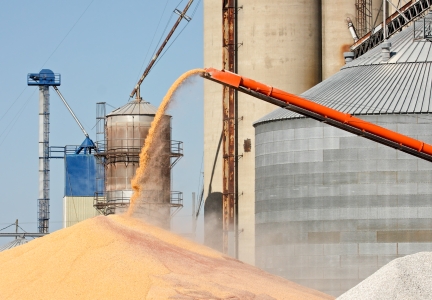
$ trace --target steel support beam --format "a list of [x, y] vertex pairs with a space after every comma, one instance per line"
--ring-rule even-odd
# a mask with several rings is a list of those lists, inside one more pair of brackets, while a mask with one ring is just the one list
[[[223, 174], [223, 253], [227, 254], [229, 245], [229, 232], [234, 232], [235, 179], [235, 91], [232, 87], [223, 86]], [[222, 0], [223, 18], [223, 51], [222, 64], [224, 69], [234, 72], [235, 62], [235, 18], [236, 14], [235, 7], [235, 0]]]
[[49, 233], [0, 233], [0, 237], [42, 237], [48, 234]]
[[[383, 23], [381, 23], [381, 29], [374, 31], [374, 29], [362, 37], [351, 46], [351, 49], [354, 53], [354, 59], [362, 55], [371, 49], [382, 43], [386, 39], [398, 32], [404, 27], [415, 21], [419, 18], [426, 14], [432, 5], [432, 0], [419, 0], [417, 1], [411, 0], [401, 7], [397, 6], [396, 12], [387, 17], [383, 17]], [[394, 6], [392, 2], [388, 0], [383, 0], [383, 7], [386, 8], [385, 2], [389, 2]], [[386, 12], [382, 15], [385, 16]]]
[[179, 16], [175, 24], [174, 24], [172, 28], [165, 39], [162, 43], [159, 48], [155, 54], [152, 58], [149, 64], [145, 70], [143, 74], [136, 85], [132, 91], [130, 95], [131, 99], [135, 94], [137, 100], [141, 102], [140, 90], [140, 86], [154, 65], [173, 34], [183, 18], [187, 20], [188, 22], [192, 19], [186, 15], [186, 13], [192, 4], [194, 0], [189, 0], [185, 7], [183, 11], [181, 13], [177, 8], [174, 12], [178, 14]]
[[49, 104], [49, 85], [41, 85], [39, 88], [39, 187], [38, 210], [38, 231], [41, 233], [49, 233], [49, 190], [50, 178], [49, 155]]

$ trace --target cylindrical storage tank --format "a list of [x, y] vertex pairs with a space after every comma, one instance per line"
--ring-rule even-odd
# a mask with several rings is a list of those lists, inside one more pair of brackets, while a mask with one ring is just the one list
[[[129, 205], [130, 198], [132, 194], [131, 181], [134, 176], [139, 165], [139, 154], [143, 146], [158, 108], [147, 102], [134, 100], [106, 115], [106, 195], [107, 203], [116, 213], [124, 211]], [[143, 215], [143, 217], [164, 227], [169, 227], [170, 215], [170, 164], [171, 142], [171, 116], [165, 115], [160, 126], [160, 139], [155, 140], [155, 154], [149, 167], [151, 171], [151, 176], [147, 176], [142, 194], [144, 198], [139, 201], [138, 215]]]
[[[422, 251], [432, 251], [432, 163], [316, 121], [282, 109], [278, 109], [255, 123], [256, 148], [256, 263], [258, 267], [309, 287], [337, 296], [356, 285], [393, 259]], [[432, 67], [432, 45], [413, 42], [413, 25], [396, 34], [389, 39], [395, 54], [386, 63], [382, 62], [380, 45], [348, 64], [339, 72], [301, 95], [306, 98], [414, 138], [430, 143], [432, 139], [431, 125], [432, 101], [430, 96]], [[426, 55], [419, 56], [420, 51]]]
[[[321, 81], [321, 1], [315, 0], [288, 1], [272, 0], [264, 2], [255, 0], [238, 0], [238, 46], [238, 73], [280, 87], [297, 95]], [[239, 237], [239, 259], [251, 264], [255, 264], [255, 214], [254, 147], [245, 150], [243, 146], [247, 139], [254, 145], [254, 131], [252, 122], [274, 109], [271, 105], [244, 95], [238, 95], [238, 149], [241, 156], [238, 160], [239, 179], [238, 183], [239, 201], [238, 219]], [[222, 151], [216, 156], [222, 129], [222, 87], [212, 82], [204, 82], [204, 171], [205, 189], [212, 183], [211, 192], [222, 192]], [[209, 67], [222, 68], [222, 0], [204, 1], [204, 66]], [[206, 198], [209, 191], [205, 190]]]
[[347, 18], [350, 18], [354, 25], [356, 24], [356, 11], [355, 0], [323, 0], [322, 3], [322, 78], [325, 79], [338, 72], [345, 63], [343, 53], [350, 51], [350, 47], [354, 42], [353, 38], [348, 29]]

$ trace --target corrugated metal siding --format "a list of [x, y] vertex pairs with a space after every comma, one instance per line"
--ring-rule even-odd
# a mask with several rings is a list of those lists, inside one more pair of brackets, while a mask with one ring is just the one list
[[[416, 113], [427, 114], [432, 113], [431, 101], [432, 77], [432, 43], [424, 41], [413, 42], [413, 25], [389, 39], [392, 44], [392, 56], [388, 62], [381, 62], [381, 47], [376, 47], [342, 68], [341, 71], [300, 95], [305, 98], [343, 112], [356, 115], [375, 114], [399, 114]], [[274, 120], [303, 118], [302, 115], [280, 108], [256, 121], [254, 125]]]
[[7, 245], [0, 246], [0, 252], [25, 244], [29, 241], [24, 238], [18, 238], [6, 244]]
[[[432, 164], [406, 154], [311, 119], [286, 120], [262, 124], [256, 127], [256, 175], [256, 200], [255, 204], [256, 222], [256, 266], [303, 285], [337, 296], [356, 285], [392, 259], [421, 251], [432, 251]], [[374, 123], [386, 123], [395, 131], [432, 143], [432, 133], [429, 121], [418, 115], [381, 115], [377, 116], [361, 116], [361, 118]]]
[[[86, 154], [73, 154], [65, 156], [65, 189], [64, 196], [84, 196], [93, 197], [96, 191], [96, 159], [94, 155]], [[100, 190], [104, 187], [100, 187], [99, 186]]]
[[135, 100], [133, 100], [121, 107], [116, 109], [107, 115], [108, 116], [121, 115], [155, 115], [157, 111], [157, 107], [154, 106], [148, 102], [143, 101], [139, 102]]
[[99, 213], [93, 206], [94, 197], [63, 197], [63, 227], [69, 227], [77, 223], [82, 221], [99, 215]]

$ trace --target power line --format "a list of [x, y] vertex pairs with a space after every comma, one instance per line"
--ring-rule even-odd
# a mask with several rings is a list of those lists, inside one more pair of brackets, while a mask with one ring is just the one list
[[42, 67], [42, 69], [45, 65], [57, 50], [64, 41], [75, 27], [81, 19], [91, 5], [94, 1], [95, 0], [91, 0], [91, 1], [79, 17], [76, 21], [56, 47], [43, 64]]
[[9, 111], [12, 107], [17, 101], [21, 96], [27, 88], [29, 86], [26, 86], [11, 104], [9, 107], [0, 118], [0, 122], [2, 120], [4, 116], [8, 114]]
[[1, 231], [6, 229], [16, 224], [14, 223], [11, 224], [1, 229], [0, 230]]
[[18, 227], [19, 228], [26, 233], [27, 233], [27, 231], [23, 229], [20, 225], [17, 225]]
[[[159, 61], [165, 54], [175, 42], [177, 39], [181, 34], [190, 22], [187, 22], [185, 26], [182, 29], [172, 41], [168, 46], [157, 60], [155, 63], [155, 66]], [[201, 1], [202, 0], [199, 0], [197, 3], [193, 12], [191, 15], [191, 19], [193, 18], [199, 5]]]
[[[56, 47], [49, 56], [44, 63], [43, 63], [41, 68], [43, 68], [45, 65], [53, 55], [68, 36], [78, 23], [89, 8], [94, 1], [95, 0], [91, 0], [91, 1], [76, 21]], [[4, 137], [0, 143], [1, 146], [9, 134], [18, 120], [24, 110], [25, 106], [29, 101], [32, 96], [33, 96], [34, 92], [33, 92], [31, 96], [27, 100], [15, 116], [13, 120], [3, 131], [0, 135], [0, 137], [7, 131], [6, 135]], [[12, 103], [6, 111], [0, 118], [0, 122], [3, 118], [15, 104], [27, 88], [27, 86], [26, 86], [19, 95]]]
[[21, 115], [27, 106], [28, 103], [33, 96], [36, 90], [35, 89], [26, 101], [25, 101], [20, 109], [14, 117], [12, 121], [3, 131], [0, 135], [0, 138], [6, 131], [6, 135], [5, 135], [0, 143], [0, 147], [6, 139], [7, 137], [14, 127], [16, 123], [19, 119]]
[[[142, 73], [141, 69], [142, 70], [144, 66], [144, 65], [147, 60], [148, 54], [150, 50], [151, 46], [152, 45], [158, 29], [159, 27], [164, 14], [168, 3], [168, 0], [167, 0], [164, 7], [161, 17], [159, 19], [158, 25], [157, 25], [152, 38], [145, 56], [142, 64], [140, 68], [140, 72], [138, 75], [136, 80], [134, 81], [138, 81]], [[164, 32], [166, 30], [165, 28]], [[160, 42], [159, 40], [158, 44]], [[171, 18], [170, 19], [171, 21]]]

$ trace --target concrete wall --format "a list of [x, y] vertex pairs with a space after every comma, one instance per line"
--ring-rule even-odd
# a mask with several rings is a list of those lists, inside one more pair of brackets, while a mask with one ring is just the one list
[[[204, 179], [205, 197], [207, 197], [209, 192], [209, 185], [214, 163], [217, 160], [217, 164], [214, 171], [212, 192], [222, 192], [222, 149], [219, 154], [216, 160], [217, 147], [222, 133], [222, 86], [208, 80], [204, 80]], [[212, 67], [222, 69], [222, 1], [206, 0], [204, 3], [204, 67]]]
[[344, 60], [343, 53], [350, 51], [350, 47], [354, 41], [348, 29], [346, 19], [349, 17], [355, 25], [356, 23], [356, 13], [355, 0], [322, 0], [322, 79], [324, 80], [339, 71], [341, 67], [345, 64]]
[[[240, 74], [297, 94], [301, 93], [321, 81], [321, 23], [320, 19], [321, 11], [320, 0], [287, 1], [283, 0], [274, 0], [265, 2], [253, 0], [239, 0], [238, 4], [241, 8], [238, 13], [238, 40], [240, 44], [238, 50], [238, 70]], [[252, 123], [276, 108], [260, 100], [244, 95], [239, 95], [239, 122], [238, 126], [239, 138], [239, 154], [243, 155], [238, 163], [239, 169], [239, 228], [242, 232], [239, 238], [239, 259], [254, 265], [255, 259], [255, 182], [254, 173], [255, 149], [245, 153], [243, 149], [244, 139], [251, 139], [254, 146], [254, 130]], [[222, 87], [212, 82], [204, 82], [204, 178], [205, 196], [206, 198], [216, 151], [222, 128]], [[220, 68], [222, 64], [222, 2], [218, 0], [204, 1], [204, 66]], [[220, 154], [213, 179], [212, 192], [222, 192], [222, 158]]]
[[[383, 1], [381, 0], [372, 0], [372, 14], [373, 12], [372, 19], [372, 20], [373, 25], [375, 21], [375, 26], [377, 26], [383, 22], [383, 17], [382, 13], [383, 13], [382, 9], [382, 5]], [[388, 4], [387, 7], [388, 9]]]
[[[272, 122], [256, 126], [256, 265], [268, 271], [307, 286], [338, 296], [370, 275], [383, 265], [398, 257], [422, 251], [432, 251], [432, 164], [428, 162], [310, 119], [298, 119]], [[382, 115], [378, 116], [365, 116], [361, 118], [429, 143], [432, 141], [429, 119], [421, 115]]]

